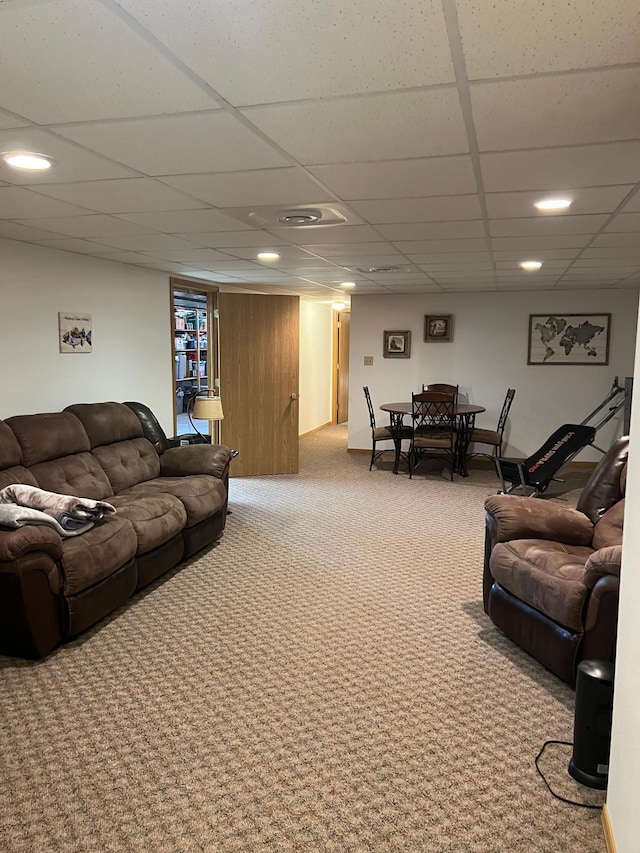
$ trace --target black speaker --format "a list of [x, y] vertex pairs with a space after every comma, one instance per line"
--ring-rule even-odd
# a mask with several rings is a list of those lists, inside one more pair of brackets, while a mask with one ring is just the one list
[[614, 666], [610, 662], [584, 660], [579, 665], [577, 670], [573, 754], [568, 767], [569, 774], [580, 783], [591, 788], [603, 789], [607, 787], [612, 718]]

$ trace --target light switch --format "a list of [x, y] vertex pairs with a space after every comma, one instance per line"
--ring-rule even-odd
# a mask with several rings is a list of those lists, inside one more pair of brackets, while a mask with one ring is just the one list
[[373, 356], [364, 356], [364, 365], [367, 366], [373, 366]]

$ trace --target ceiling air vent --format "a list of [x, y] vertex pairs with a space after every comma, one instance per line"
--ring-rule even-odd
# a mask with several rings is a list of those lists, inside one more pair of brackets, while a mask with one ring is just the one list
[[336, 203], [327, 204], [296, 204], [285, 207], [273, 205], [253, 208], [248, 207], [236, 208], [224, 208], [220, 212], [237, 219], [254, 228], [272, 229], [277, 228], [314, 228], [350, 224], [362, 224], [362, 220], [346, 209], [343, 205]]
[[379, 266], [381, 267], [371, 266], [373, 267], [357, 268], [358, 271], [365, 274], [380, 273], [396, 273], [400, 271], [400, 268], [396, 266]]

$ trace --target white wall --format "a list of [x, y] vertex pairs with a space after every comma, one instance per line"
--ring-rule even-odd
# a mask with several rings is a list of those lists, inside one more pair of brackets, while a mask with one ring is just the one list
[[[168, 435], [173, 434], [173, 387], [171, 367], [171, 314], [169, 274], [71, 253], [0, 239], [0, 304], [2, 308], [3, 331], [0, 337], [0, 418], [46, 411], [57, 411], [73, 403], [136, 399], [151, 407]], [[300, 302], [300, 433], [307, 432], [331, 421], [331, 354], [332, 314], [330, 306]], [[58, 344], [58, 315], [60, 311], [91, 314], [93, 326], [93, 352], [60, 354]]]
[[328, 305], [307, 302], [300, 300], [300, 368], [299, 387], [300, 391], [299, 410], [299, 434], [304, 434], [330, 422], [332, 418], [331, 403], [332, 368], [332, 308]]
[[[470, 402], [485, 406], [488, 412], [477, 417], [476, 425], [494, 428], [508, 387], [517, 388], [506, 434], [505, 455], [525, 457], [534, 452], [556, 428], [567, 422], [579, 423], [604, 399], [615, 376], [632, 375], [638, 303], [636, 290], [574, 290], [563, 291], [373, 296], [351, 296], [350, 412], [349, 448], [370, 448], [370, 432], [362, 385], [369, 385], [375, 408], [385, 402], [406, 400], [426, 382], [448, 382], [460, 385], [460, 392], [467, 394]], [[527, 365], [528, 323], [529, 313], [612, 313], [609, 366]], [[453, 341], [449, 343], [425, 343], [424, 339], [424, 314], [453, 314]], [[411, 359], [385, 359], [382, 355], [384, 330], [410, 330], [412, 334]], [[599, 433], [595, 443], [607, 448], [620, 429], [621, 415]], [[579, 460], [598, 460], [602, 455], [590, 448], [580, 453]], [[374, 366], [363, 366], [363, 357], [373, 355]], [[377, 411], [378, 424], [388, 422], [384, 413]]]
[[[115, 400], [138, 400], [150, 406], [169, 433], [172, 422], [172, 396], [169, 274], [46, 248], [0, 239], [0, 295], [2, 310], [2, 333], [0, 337], [0, 417], [60, 410], [71, 403]], [[60, 311], [91, 314], [93, 326], [93, 353], [60, 353], [58, 345], [58, 315]]]
[[[614, 686], [614, 709], [607, 803], [618, 853], [635, 853], [639, 849], [640, 819], [638, 815], [638, 791], [640, 787], [640, 681], [638, 677], [640, 670], [640, 633], [638, 629], [638, 615], [640, 611], [640, 526], [635, 525], [640, 509], [640, 458], [634, 441], [629, 459], [621, 583], [617, 652]], [[635, 400], [632, 410], [631, 436], [637, 436], [640, 429], [640, 406]], [[640, 373], [640, 334], [636, 347], [636, 373]]]

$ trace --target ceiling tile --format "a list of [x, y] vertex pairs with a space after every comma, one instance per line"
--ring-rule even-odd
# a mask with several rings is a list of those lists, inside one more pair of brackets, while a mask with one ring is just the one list
[[607, 258], [611, 260], [627, 258], [636, 258], [640, 259], [640, 241], [636, 245], [631, 246], [596, 248], [590, 248], [585, 250], [581, 257], [585, 259], [590, 258]]
[[569, 248], [579, 248], [585, 245], [590, 240], [590, 235], [559, 235], [561, 236], [500, 237], [492, 238], [491, 242], [494, 249], [501, 250], [524, 250], [526, 251], [540, 249]]
[[58, 249], [64, 251], [68, 251], [90, 255], [102, 255], [119, 251], [117, 247], [108, 247], [99, 243], [79, 238], [62, 238], [58, 237], [57, 239], [44, 240], [38, 241], [38, 244], [45, 247]]
[[636, 192], [635, 194], [627, 204], [624, 209], [625, 212], [640, 212], [640, 192]]
[[411, 241], [464, 238], [478, 238], [483, 236], [484, 232], [483, 222], [479, 219], [462, 221], [429, 223], [379, 225], [378, 229], [382, 235], [393, 241]]
[[315, 245], [324, 244], [328, 242], [334, 243], [375, 242], [381, 239], [380, 235], [375, 229], [368, 225], [311, 227], [272, 229], [267, 233], [281, 237], [297, 244], [306, 246], [310, 248]]
[[[295, 246], [285, 246], [277, 247], [277, 252], [281, 257], [273, 262], [265, 262], [270, 265], [277, 266], [280, 260], [288, 260], [297, 259], [303, 262], [307, 263], [315, 261], [314, 255], [306, 251], [297, 245]], [[259, 263], [257, 258], [258, 250], [253, 247], [236, 247], [228, 250], [229, 255], [237, 258], [249, 260]]]
[[380, 255], [391, 255], [399, 253], [392, 243], [380, 240], [379, 242], [346, 244], [344, 243], [308, 245], [306, 248], [323, 257], [333, 258], [336, 257], [347, 257], [366, 254], [368, 253]]
[[553, 217], [543, 216], [524, 218], [496, 219], [489, 222], [491, 235], [495, 237], [508, 236], [540, 236], [570, 234], [592, 234], [601, 228], [607, 220], [607, 214]]
[[57, 236], [55, 233], [42, 229], [38, 229], [30, 225], [26, 225], [0, 220], [0, 237], [19, 241], [36, 242], [53, 239]]
[[17, 186], [0, 187], [0, 219], [21, 219], [64, 216], [83, 215], [89, 212], [84, 208], [52, 199], [42, 197], [29, 189]]
[[292, 168], [267, 169], [229, 173], [186, 175], [163, 177], [163, 182], [218, 207], [232, 207], [289, 204], [305, 204], [329, 201], [334, 198], [333, 194], [321, 189], [318, 183], [300, 168]]
[[103, 237], [114, 235], [132, 234], [148, 232], [149, 229], [129, 223], [107, 215], [97, 214], [92, 215], [54, 218], [31, 219], [22, 223], [60, 234], [72, 237], [88, 238]]
[[148, 175], [168, 175], [264, 168], [289, 165], [287, 160], [230, 113], [221, 111], [75, 125], [64, 125], [54, 129], [60, 134], [119, 162], [124, 163]]
[[[554, 193], [538, 191], [503, 193], [487, 193], [485, 197], [489, 216], [494, 219], [513, 217], [543, 216], [548, 219], [560, 216], [602, 213], [611, 213], [622, 201], [634, 186], [631, 185], [606, 187], [596, 187], [577, 189], [563, 189], [559, 186]], [[534, 207], [534, 203], [552, 195], [569, 199], [573, 203], [566, 211], [540, 212]]]
[[437, 277], [442, 273], [450, 273], [456, 275], [472, 275], [476, 273], [487, 272], [493, 272], [493, 264], [488, 260], [484, 262], [478, 262], [470, 264], [460, 264], [456, 263], [446, 264], [420, 264], [419, 268], [430, 275]]
[[528, 0], [494, 0], [486, 4], [458, 3], [458, 14], [469, 79], [509, 76], [629, 63], [640, 61], [640, 34], [636, 0], [609, 0], [605, 3], [532, 3]]
[[196, 264], [214, 262], [221, 260], [229, 260], [229, 256], [210, 248], [189, 247], [172, 249], [159, 244], [157, 248], [144, 249], [144, 253], [149, 255], [154, 258], [190, 264]]
[[[537, 248], [537, 258], [542, 261], [556, 259], [569, 260], [575, 257], [580, 252], [580, 248], [576, 248], [544, 249]], [[493, 256], [496, 261], [501, 260], [522, 260], [522, 250], [498, 250], [494, 249]]]
[[640, 138], [640, 111], [637, 107], [640, 96], [640, 82], [637, 68], [604, 70], [497, 82], [472, 84], [471, 99], [479, 148], [484, 151], [604, 142]]
[[0, 151], [24, 150], [38, 152], [53, 159], [52, 167], [46, 172], [37, 173], [11, 169], [0, 159], [0, 178], [12, 184], [23, 185], [37, 185], [73, 181], [94, 180], [135, 176], [134, 172], [123, 166], [109, 161], [72, 143], [42, 129], [31, 127], [26, 127], [21, 129], [0, 131]]
[[640, 232], [640, 212], [630, 212], [618, 214], [605, 230], [608, 232], [632, 232], [630, 231]]
[[[440, 268], [456, 265], [462, 268], [468, 267], [472, 268], [476, 265], [481, 265], [486, 263], [491, 264], [491, 255], [487, 252], [477, 252], [473, 253], [441, 253], [434, 255], [432, 260], [424, 263], [420, 262], [421, 266], [426, 269], [430, 266]], [[406, 256], [412, 259], [416, 259], [410, 254]]]
[[3, 110], [0, 110], [0, 130], [5, 129], [16, 128], [26, 126], [30, 123], [23, 119]]
[[400, 252], [412, 257], [417, 262], [428, 261], [430, 255], [486, 252], [487, 246], [484, 239], [459, 239], [455, 240], [423, 240], [395, 241], [395, 246]]
[[340, 264], [345, 268], [353, 271], [362, 270], [367, 274], [370, 267], [399, 267], [403, 269], [410, 269], [417, 272], [417, 269], [403, 260], [402, 256], [394, 255], [378, 255], [364, 254], [357, 256], [351, 255], [340, 258], [334, 258], [333, 260]]
[[399, 9], [397, 0], [352, 0], [348, 3], [337, 0], [301, 4], [295, 0], [257, 0], [239, 7], [233, 2], [209, 4], [176, 4], [170, 0], [119, 0], [139, 21], [234, 105], [292, 100], [439, 84], [455, 80], [440, 0], [405, 0]]
[[469, 150], [457, 92], [454, 87], [428, 90], [275, 105], [250, 108], [241, 112], [268, 136], [291, 153], [296, 160], [304, 164], [323, 164], [462, 153]]
[[151, 178], [129, 178], [125, 179], [80, 182], [67, 184], [50, 184], [45, 187], [38, 187], [36, 191], [47, 196], [87, 207], [102, 213], [121, 213], [166, 210], [195, 209], [206, 205]]
[[308, 169], [341, 198], [346, 200], [421, 197], [472, 193], [476, 191], [476, 183], [470, 156], [462, 154], [454, 156], [358, 163], [349, 163], [312, 166]]
[[249, 230], [245, 231], [205, 232], [189, 232], [189, 241], [208, 247], [219, 248], [224, 251], [231, 247], [251, 246], [265, 249], [281, 245], [288, 245], [289, 241], [262, 230]]
[[640, 234], [637, 232], [615, 232], [613, 233], [603, 233], [594, 240], [592, 244], [593, 247], [608, 247], [631, 246], [636, 246], [640, 245]]
[[105, 247], [104, 251], [109, 251], [108, 247], [116, 247], [123, 250], [146, 252], [177, 250], [187, 251], [196, 248], [188, 241], [176, 236], [164, 234], [147, 233], [137, 233], [97, 237], [94, 242], [99, 243]]
[[553, 193], [560, 187], [584, 187], [620, 184], [634, 184], [640, 181], [640, 142], [632, 141], [580, 147], [563, 147], [554, 149], [484, 154], [480, 156], [485, 191], [492, 192], [518, 190], [545, 190]]
[[351, 206], [357, 213], [370, 222], [375, 224], [384, 223], [402, 223], [472, 219], [481, 218], [482, 214], [477, 195], [460, 195], [458, 196], [422, 198], [402, 198], [383, 200], [367, 200], [351, 202]]
[[47, 3], [3, 3], [0, 33], [0, 54], [3, 66], [3, 106], [40, 124], [45, 124], [203, 109], [215, 107], [214, 98], [177, 68], [175, 64], [141, 37], [117, 15], [113, 14], [100, 3], [91, 3], [86, 0], [57, 0]]
[[239, 222], [214, 209], [205, 209], [203, 210], [181, 210], [153, 213], [144, 213], [122, 214], [118, 218], [122, 220], [167, 233], [183, 233], [205, 231], [230, 231], [239, 230], [246, 226]]

